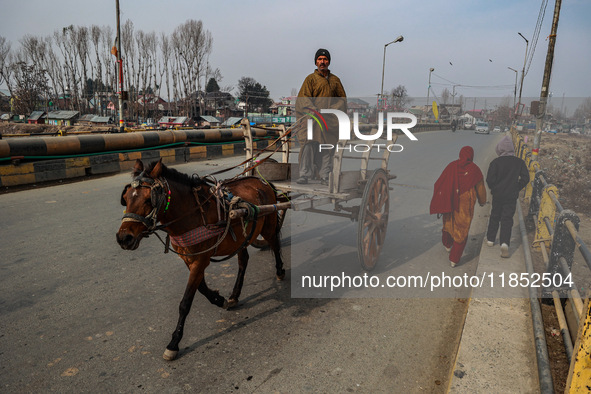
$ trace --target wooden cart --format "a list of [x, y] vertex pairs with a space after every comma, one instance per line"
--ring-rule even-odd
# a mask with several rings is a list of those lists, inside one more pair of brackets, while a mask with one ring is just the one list
[[[291, 209], [344, 217], [358, 222], [358, 230], [357, 243], [358, 255], [362, 268], [369, 271], [375, 267], [383, 246], [387, 230], [390, 200], [389, 195], [389, 181], [396, 177], [389, 174], [388, 165], [390, 151], [382, 144], [379, 157], [372, 157], [372, 149], [368, 149], [359, 156], [354, 156], [344, 149], [340, 149], [335, 152], [332, 172], [329, 176], [328, 185], [322, 185], [319, 180], [302, 185], [291, 181], [292, 173], [295, 180], [298, 176], [297, 164], [289, 163], [290, 143], [284, 127], [278, 128], [283, 143], [272, 158], [265, 160], [252, 171], [251, 175], [257, 175], [276, 186], [279, 201], [291, 201]], [[255, 150], [251, 127], [247, 121], [243, 120], [244, 133], [247, 159], [253, 159]], [[359, 162], [359, 169], [352, 171], [343, 170], [343, 160], [355, 160]], [[377, 169], [369, 169], [369, 163], [374, 160], [380, 161]], [[343, 204], [360, 198], [359, 205], [345, 206]], [[261, 248], [264, 244], [264, 240], [260, 239], [252, 245]], [[339, 141], [340, 148], [356, 141]], [[358, 141], [365, 145], [373, 147], [374, 141]], [[279, 215], [282, 222], [287, 210], [280, 210]], [[259, 158], [267, 157], [269, 153], [264, 151]], [[395, 144], [396, 136], [387, 144]], [[280, 156], [279, 160], [273, 159]], [[333, 205], [331, 210], [329, 204]]]

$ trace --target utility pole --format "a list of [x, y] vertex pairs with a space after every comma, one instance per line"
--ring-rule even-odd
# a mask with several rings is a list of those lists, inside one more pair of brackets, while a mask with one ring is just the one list
[[429, 73], [428, 89], [427, 96], [427, 106], [430, 105], [429, 99], [431, 84], [431, 73], [435, 70], [434, 68], [430, 68]]
[[124, 132], [123, 103], [124, 96], [123, 85], [123, 69], [121, 53], [121, 45], [120, 22], [120, 15], [119, 0], [116, 0], [116, 7], [117, 29], [117, 58], [119, 78], [119, 93], [118, 97], [119, 111], [119, 132], [122, 133]]
[[513, 106], [514, 112], [513, 110], [512, 117], [514, 121], [516, 117], [516, 115], [515, 117], [516, 111], [516, 100], [517, 84], [518, 70], [516, 70], [510, 67], [507, 68], [515, 72], [515, 78], [514, 97]]
[[[525, 73], [525, 69], [527, 61], [528, 50], [529, 40], [528, 40], [519, 32], [518, 31], [518, 35], [522, 37], [525, 40], [526, 44], [526, 49], [525, 54], [524, 63], [522, 71], [520, 89], [519, 98], [519, 102], [518, 106], [519, 110], [519, 114], [521, 117], [521, 105], [522, 91]], [[516, 117], [517, 119], [517, 115], [516, 113]]]
[[549, 93], [549, 86], [553, 62], [559, 17], [562, 0], [556, 0], [552, 25], [549, 41], [541, 92], [538, 112], [536, 115], [536, 133], [534, 139], [534, 144], [532, 150], [532, 160], [537, 162], [538, 156], [544, 119], [546, 112], [546, 103]]

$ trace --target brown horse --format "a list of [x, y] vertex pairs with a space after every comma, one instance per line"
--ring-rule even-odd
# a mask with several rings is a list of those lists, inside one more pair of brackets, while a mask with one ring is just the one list
[[[185, 323], [197, 289], [213, 304], [227, 309], [237, 304], [240, 295], [249, 256], [246, 247], [260, 235], [268, 242], [275, 256], [276, 277], [283, 280], [285, 273], [281, 256], [281, 249], [277, 214], [272, 214], [249, 220], [247, 224], [240, 220], [231, 221], [218, 206], [218, 202], [212, 192], [216, 190], [216, 185], [196, 176], [191, 177], [163, 165], [161, 161], [154, 162], [146, 169], [141, 161], [137, 159], [132, 173], [133, 182], [125, 187], [121, 196], [121, 202], [127, 209], [116, 237], [121, 249], [136, 250], [142, 238], [158, 230], [164, 230], [170, 237], [173, 249], [184, 261], [190, 272], [186, 289], [179, 308], [179, 319], [171, 341], [167, 346], [163, 356], [167, 360], [176, 359]], [[204, 272], [213, 256], [226, 256], [238, 254], [238, 273], [233, 290], [227, 301], [218, 291], [209, 289], [204, 278]], [[257, 206], [277, 203], [276, 196], [272, 186], [255, 177], [243, 177], [223, 182], [225, 193]]]

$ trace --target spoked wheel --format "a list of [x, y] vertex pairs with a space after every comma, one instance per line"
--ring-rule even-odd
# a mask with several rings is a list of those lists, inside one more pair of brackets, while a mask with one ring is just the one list
[[389, 193], [388, 176], [385, 170], [380, 168], [374, 171], [367, 183], [362, 197], [359, 215], [358, 244], [358, 254], [361, 265], [364, 270], [370, 271], [375, 267], [384, 243], [388, 223], [389, 207]]
[[[256, 248], [261, 249], [266, 247], [269, 245], [268, 243], [263, 237], [259, 235], [250, 245]], [[279, 210], [281, 211], [277, 211], [278, 219], [278, 224], [277, 222], [278, 227], [277, 232], [281, 228], [284, 221], [285, 216], [287, 212], [286, 210]]]

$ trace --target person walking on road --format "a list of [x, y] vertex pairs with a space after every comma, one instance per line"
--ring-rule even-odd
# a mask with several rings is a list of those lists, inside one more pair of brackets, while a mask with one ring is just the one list
[[494, 246], [498, 230], [500, 225], [499, 242], [501, 246], [501, 257], [507, 258], [510, 256], [509, 249], [515, 211], [519, 192], [530, 182], [529, 172], [525, 163], [521, 158], [515, 156], [514, 148], [512, 140], [510, 136], [506, 135], [497, 145], [495, 149], [498, 157], [490, 163], [487, 174], [486, 181], [492, 195], [492, 205], [487, 232], [487, 245], [490, 247]]
[[460, 150], [459, 159], [448, 164], [434, 185], [434, 191], [430, 206], [430, 214], [443, 214], [442, 244], [449, 253], [449, 260], [451, 267], [455, 267], [459, 262], [467, 242], [468, 234], [473, 217], [476, 200], [482, 207], [486, 202], [486, 190], [482, 173], [479, 167], [473, 162], [474, 154], [473, 147], [465, 146]]
[[[317, 69], [311, 74], [306, 77], [298, 94], [296, 105], [296, 112], [298, 117], [302, 118], [309, 113], [323, 109], [338, 109], [346, 114], [347, 108], [345, 90], [339, 78], [328, 70], [331, 60], [331, 56], [328, 50], [320, 48], [316, 53], [314, 59]], [[305, 184], [314, 177], [317, 170], [323, 184], [328, 184], [328, 178], [332, 170], [333, 149], [320, 149], [320, 144], [328, 144], [336, 146], [338, 139], [338, 123], [335, 115], [327, 115], [324, 123], [316, 121], [313, 125], [313, 139], [308, 140], [306, 130], [301, 129], [298, 135], [298, 140], [302, 146], [299, 158], [299, 177], [296, 183]]]

